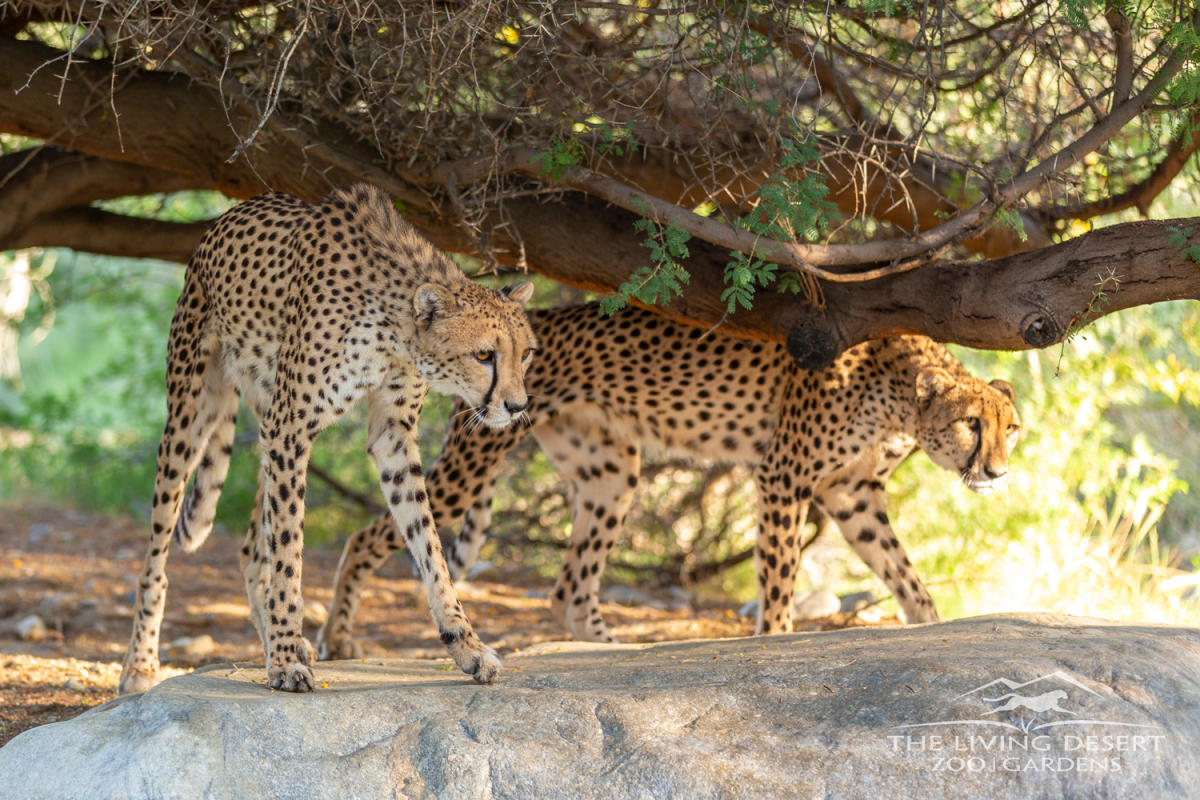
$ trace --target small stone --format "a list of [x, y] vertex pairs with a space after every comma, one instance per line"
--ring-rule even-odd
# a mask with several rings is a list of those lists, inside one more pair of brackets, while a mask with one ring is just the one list
[[312, 627], [318, 627], [324, 624], [328, 616], [327, 610], [323, 604], [317, 601], [311, 600], [306, 600], [304, 605], [303, 624]]
[[840, 598], [840, 612], [848, 614], [861, 611], [872, 605], [876, 602], [874, 595], [871, 591], [862, 591], [845, 595]]
[[797, 598], [794, 604], [794, 618], [806, 620], [827, 617], [837, 613], [841, 607], [841, 603], [838, 597], [832, 592], [822, 590], [811, 592]]
[[169, 651], [171, 655], [181, 656], [200, 657], [208, 655], [215, 651], [216, 647], [213, 637], [207, 633], [193, 637], [183, 637], [170, 642]]
[[673, 586], [668, 589], [668, 599], [666, 604], [667, 610], [674, 611], [691, 611], [693, 607], [691, 594], [681, 587]]
[[39, 642], [46, 638], [48, 634], [48, 629], [44, 621], [38, 615], [28, 615], [15, 623], [14, 629], [19, 638], [25, 641], [34, 642]]
[[85, 689], [83, 683], [73, 676], [68, 678], [61, 686], [61, 688], [72, 691], [81, 691]]
[[602, 590], [600, 598], [600, 602], [631, 606], [645, 606], [658, 607], [663, 605], [646, 593], [634, 587], [622, 584], [614, 584]]
[[758, 611], [758, 600], [754, 599], [744, 604], [738, 611], [738, 616], [743, 617], [757, 617]]
[[495, 565], [491, 562], [486, 560], [479, 560], [467, 573], [467, 579], [472, 579], [493, 569]]

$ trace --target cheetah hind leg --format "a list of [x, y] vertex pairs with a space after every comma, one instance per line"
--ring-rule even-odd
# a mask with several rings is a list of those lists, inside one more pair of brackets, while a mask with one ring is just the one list
[[336, 575], [333, 600], [328, 617], [318, 633], [317, 650], [320, 658], [325, 660], [362, 658], [364, 648], [352, 637], [352, 627], [361, 599], [363, 584], [394, 551], [402, 547], [403, 543], [390, 514], [385, 514], [351, 536], [344, 547]]
[[545, 453], [549, 454], [559, 472], [570, 479], [572, 503], [572, 532], [558, 580], [551, 594], [551, 612], [577, 640], [610, 643], [616, 641], [599, 612], [600, 577], [608, 555], [618, 538], [632, 503], [640, 470], [640, 447], [635, 440], [616, 439], [599, 427], [592, 427], [582, 439], [576, 433], [581, 425], [561, 417], [558, 425], [537, 428], [534, 434]]
[[225, 406], [229, 394], [237, 394], [224, 380], [220, 366], [219, 349], [212, 343], [194, 339], [184, 329], [185, 324], [192, 328], [190, 317], [178, 314], [172, 325], [170, 349], [172, 366], [177, 360], [187, 359], [196, 365], [187, 382], [168, 395], [168, 415], [159, 446], [151, 517], [152, 523], [145, 564], [139, 582], [135, 601], [133, 631], [123, 664], [117, 692], [124, 694], [145, 691], [158, 682], [159, 664], [158, 649], [167, 588], [166, 565], [172, 534], [180, 514], [186, 481], [196, 469], [220, 416], [216, 410]]
[[460, 533], [451, 544], [447, 553], [447, 562], [452, 578], [457, 582], [465, 580], [478, 561], [479, 552], [485, 542], [491, 518], [492, 488], [489, 484], [482, 489], [482, 493], [465, 513]]

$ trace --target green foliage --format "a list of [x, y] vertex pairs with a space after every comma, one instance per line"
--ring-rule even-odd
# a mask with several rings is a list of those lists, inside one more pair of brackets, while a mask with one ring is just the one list
[[1020, 214], [1013, 208], [1002, 207], [995, 209], [992, 213], [993, 219], [1017, 233], [1019, 240], [1025, 242], [1028, 238]]
[[682, 287], [690, 280], [690, 275], [680, 262], [690, 257], [687, 245], [691, 235], [672, 225], [663, 226], [643, 217], [635, 222], [635, 229], [648, 234], [643, 243], [649, 251], [652, 263], [637, 270], [612, 293], [601, 299], [601, 310], [604, 315], [610, 315], [623, 308], [633, 299], [649, 305], [664, 304], [682, 292]]
[[540, 174], [556, 182], [562, 179], [567, 169], [582, 164], [586, 155], [586, 149], [578, 139], [555, 136], [549, 140], [549, 146], [547, 150], [534, 156], [533, 162]]
[[913, 3], [909, 0], [862, 0], [862, 11], [870, 15], [882, 15], [890, 17], [905, 16], [910, 16], [916, 13]]
[[1177, 226], [1167, 226], [1167, 241], [1168, 245], [1176, 249], [1183, 256], [1193, 261], [1200, 262], [1200, 244], [1190, 244], [1192, 234]]
[[1079, 31], [1086, 31], [1091, 30], [1091, 19], [1099, 13], [1103, 13], [1103, 3], [1099, 0], [1060, 0], [1059, 7], [1059, 12], [1065, 19], [1070, 26]]
[[[830, 221], [835, 218], [835, 205], [825, 199], [828, 189], [823, 176], [814, 170], [805, 172], [797, 179], [795, 172], [820, 158], [815, 139], [806, 135], [780, 137], [777, 143], [777, 170], [765, 181], [758, 194], [758, 203], [750, 213], [735, 221], [736, 225], [769, 240], [790, 242], [802, 239], [814, 241], [828, 233]], [[635, 223], [635, 229], [649, 234], [643, 243], [650, 252], [651, 264], [638, 269], [616, 290], [601, 300], [603, 314], [611, 314], [627, 305], [631, 298], [650, 305], [664, 304], [680, 293], [690, 276], [682, 262], [688, 258], [687, 242], [691, 235], [672, 225], [662, 226], [644, 217]], [[750, 310], [756, 291], [771, 287], [789, 293], [806, 291], [798, 275], [760, 257], [756, 252], [734, 254], [724, 271], [725, 288], [720, 297], [731, 314], [739, 307]], [[647, 214], [649, 209], [641, 208], [640, 213]]]
[[[779, 155], [777, 171], [769, 177], [760, 190], [758, 205], [748, 214], [735, 222], [738, 226], [771, 240], [789, 242], [803, 239], [814, 241], [827, 234], [830, 221], [835, 218], [835, 205], [825, 199], [828, 189], [823, 176], [814, 170], [804, 172], [798, 180], [791, 176], [794, 171], [818, 160], [820, 155], [814, 139], [805, 135], [779, 138]], [[796, 273], [790, 270], [779, 270], [778, 266], [754, 254], [736, 253], [726, 266], [724, 276], [726, 287], [721, 296], [731, 314], [738, 306], [750, 310], [755, 291], [773, 286], [780, 291], [793, 292], [805, 291]]]
[[758, 259], [752, 259], [744, 253], [735, 253], [734, 258], [725, 266], [724, 279], [726, 286], [721, 295], [721, 300], [726, 303], [728, 312], [733, 313], [739, 305], [745, 309], [750, 309], [756, 288], [765, 288], [775, 282], [778, 265]]
[[759, 191], [759, 202], [755, 209], [738, 221], [739, 226], [770, 239], [787, 242], [801, 240], [815, 241], [826, 233], [835, 208], [834, 204], [824, 199], [829, 192], [823, 176], [815, 171], [805, 171], [799, 181], [791, 176], [792, 171], [820, 161], [820, 154], [813, 137], [781, 137], [778, 144], [780, 154], [776, 171], [767, 180]]
[[[573, 129], [576, 135], [568, 137], [554, 136], [550, 138], [547, 150], [535, 155], [532, 160], [535, 167], [542, 176], [556, 182], [561, 181], [567, 169], [587, 162], [589, 150], [601, 156], [614, 155], [619, 157], [635, 146], [632, 135], [633, 129], [630, 123], [620, 126], [604, 123], [596, 117], [590, 117], [584, 122], [574, 124]], [[585, 133], [590, 141], [584, 140]]]

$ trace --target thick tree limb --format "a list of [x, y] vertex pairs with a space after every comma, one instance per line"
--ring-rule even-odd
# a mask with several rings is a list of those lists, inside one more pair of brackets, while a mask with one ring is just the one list
[[28, 239], [27, 231], [38, 218], [48, 213], [104, 199], [162, 193], [206, 187], [203, 181], [189, 175], [91, 156], [54, 147], [19, 151], [0, 156], [0, 243], [17, 237]]
[[[820, 283], [827, 307], [811, 308], [792, 295], [760, 293], [752, 310], [727, 315], [719, 297], [727, 251], [702, 242], [690, 242], [691, 258], [685, 263], [693, 276], [682, 295], [663, 309], [669, 316], [694, 325], [710, 326], [719, 323], [721, 331], [746, 338], [784, 339], [802, 367], [824, 368], [842, 351], [860, 341], [908, 332], [979, 348], [1015, 350], [1049, 346], [1064, 339], [1073, 324], [1137, 305], [1176, 299], [1200, 299], [1200, 267], [1166, 242], [1172, 227], [1191, 237], [1200, 231], [1199, 219], [1128, 223], [1094, 231], [1065, 243], [1004, 258], [967, 263], [942, 262], [865, 284]], [[508, 210], [516, 218], [529, 221], [521, 227], [524, 247], [538, 271], [562, 282], [594, 290], [606, 290], [627, 275], [627, 265], [646, 263], [640, 244], [625, 234], [634, 219], [587, 198], [565, 197], [559, 214], [532, 215], [545, 207], [528, 200], [526, 208]], [[1107, 303], [1094, 303], [1098, 282], [1114, 274], [1120, 285], [1106, 284]]]
[[[726, 315], [720, 296], [728, 250], [696, 238], [690, 243], [692, 280], [684, 295], [666, 309], [671, 316], [741, 336], [785, 340], [804, 366], [823, 366], [842, 349], [869, 338], [900, 332], [924, 333], [938, 339], [1000, 349], [1048, 345], [1063, 338], [1073, 318], [1161, 300], [1199, 296], [1200, 269], [1166, 244], [1166, 222], [1101, 230], [1060, 246], [972, 264], [937, 264], [867, 284], [824, 283], [825, 310], [811, 309], [793, 295], [759, 294], [753, 312]], [[235, 196], [246, 196], [267, 185], [311, 198], [323, 195], [329, 184], [359, 179], [352, 165], [372, 162], [370, 154], [335, 138], [320, 140], [323, 147], [309, 148], [300, 129], [287, 141], [265, 128], [252, 162], [225, 163], [238, 141], [224, 124], [224, 108], [214, 93], [171, 74], [141, 73], [119, 84], [110, 100], [107, 65], [77, 64], [65, 85], [49, 74], [36, 74], [23, 92], [13, 93], [50, 50], [38, 44], [0, 40], [0, 62], [17, 68], [0, 71], [0, 128], [78, 147], [91, 154], [177, 173]], [[563, 282], [601, 290], [612, 289], [648, 259], [634, 226], [636, 215], [569, 191], [552, 205], [530, 197], [508, 199], [503, 215], [489, 220], [500, 260], [517, 264], [523, 256], [534, 269]], [[470, 251], [475, 245], [431, 204], [404, 209], [411, 221], [444, 249]], [[1092, 303], [1097, 281], [1114, 270], [1122, 282], [1104, 307]], [[1084, 135], [1068, 156], [1080, 157], [1103, 138]], [[419, 199], [424, 195], [399, 176], [390, 181]], [[1132, 117], [1136, 97], [1116, 110]], [[1172, 223], [1193, 233], [1196, 220]], [[63, 103], [53, 100], [61, 88]], [[1119, 125], [1116, 113], [1107, 122]]]
[[151, 258], [186, 263], [209, 223], [175, 223], [117, 214], [89, 206], [76, 206], [47, 213], [36, 218], [28, 225], [0, 239], [0, 250], [34, 247], [66, 247], [78, 250], [132, 258]]

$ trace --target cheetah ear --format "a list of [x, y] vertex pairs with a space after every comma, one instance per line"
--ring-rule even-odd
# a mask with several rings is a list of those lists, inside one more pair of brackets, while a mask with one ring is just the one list
[[456, 308], [457, 304], [453, 293], [446, 287], [432, 283], [425, 283], [418, 287], [414, 296], [413, 303], [416, 320], [421, 324], [428, 325], [433, 322], [435, 318], [448, 315]]
[[517, 303], [523, 306], [527, 304], [532, 297], [534, 291], [534, 287], [533, 283], [529, 281], [519, 283], [503, 287], [500, 291], [507, 297]]
[[926, 404], [937, 395], [947, 391], [955, 385], [953, 377], [944, 369], [937, 367], [930, 367], [920, 371], [916, 378], [916, 398], [920, 404]]
[[1005, 380], [999, 379], [990, 381], [989, 385], [1008, 397], [1010, 401], [1015, 402], [1015, 393], [1011, 384]]

